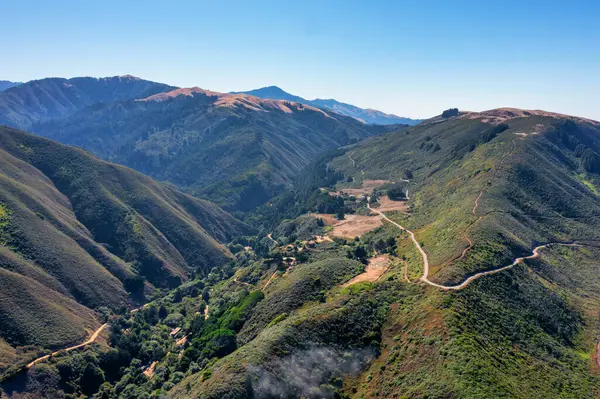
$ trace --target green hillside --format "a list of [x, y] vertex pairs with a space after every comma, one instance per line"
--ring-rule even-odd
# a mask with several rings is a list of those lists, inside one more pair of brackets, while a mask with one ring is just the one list
[[214, 267], [229, 261], [231, 255], [223, 244], [232, 238], [246, 233], [248, 228], [212, 203], [196, 199], [124, 167], [101, 161], [82, 150], [5, 127], [0, 127], [0, 280], [0, 314], [2, 318], [0, 337], [13, 348], [32, 345], [42, 348], [54, 348], [81, 341], [98, 323], [90, 310], [104, 307], [115, 310], [142, 300], [156, 288], [172, 288], [196, 274], [206, 274]]
[[[78, 353], [60, 354], [28, 371], [26, 378], [7, 381], [1, 386], [10, 397], [75, 395], [102, 398], [267, 398], [290, 397], [323, 398], [597, 398], [600, 383], [597, 347], [600, 324], [599, 222], [600, 200], [600, 123], [538, 111], [502, 109], [479, 113], [454, 113], [336, 150], [305, 169], [294, 190], [257, 209], [250, 217], [272, 227], [257, 235], [237, 235], [229, 245], [236, 259], [169, 292], [134, 314], [110, 314], [110, 346], [90, 345]], [[382, 221], [355, 238], [335, 236], [363, 217]], [[384, 194], [408, 200], [408, 211], [388, 211]], [[359, 190], [366, 183], [375, 188], [368, 201], [358, 194], [344, 195], [342, 190]], [[530, 257], [491, 275], [478, 274], [512, 265], [515, 258]], [[426, 256], [430, 271], [424, 279]], [[388, 219], [377, 219], [381, 208]]]
[[365, 125], [354, 119], [300, 104], [283, 101], [263, 100], [251, 96], [216, 93], [196, 88], [190, 88], [157, 95], [141, 101], [129, 101], [88, 107], [69, 117], [32, 126], [33, 132], [63, 143], [79, 146], [107, 160], [126, 165], [160, 180], [169, 181], [191, 193], [207, 198], [230, 210], [249, 210], [263, 203], [292, 185], [293, 180], [308, 163], [327, 150], [351, 143], [385, 130], [386, 127]]

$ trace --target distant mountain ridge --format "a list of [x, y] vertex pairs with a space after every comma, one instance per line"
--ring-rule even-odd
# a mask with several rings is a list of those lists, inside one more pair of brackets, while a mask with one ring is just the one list
[[60, 142], [81, 147], [105, 159], [129, 166], [158, 179], [171, 182], [191, 193], [214, 201], [228, 210], [249, 210], [265, 202], [291, 184], [301, 170], [322, 153], [386, 131], [388, 127], [361, 123], [355, 119], [302, 103], [259, 98], [251, 95], [219, 93], [193, 87], [158, 92], [143, 98], [94, 104], [64, 117], [38, 121], [31, 125], [30, 131]]
[[352, 117], [365, 123], [386, 125], [395, 124], [401, 124], [414, 125], [421, 122], [421, 120], [402, 117], [393, 114], [389, 114], [373, 109], [365, 109], [333, 99], [322, 99], [308, 100], [298, 96], [288, 93], [276, 86], [270, 86], [248, 91], [234, 92], [230, 94], [247, 94], [266, 99], [266, 98], [280, 100], [292, 101], [310, 105], [335, 112], [342, 115]]
[[28, 82], [0, 93], [0, 123], [30, 131], [63, 143], [82, 147], [107, 160], [129, 166], [155, 178], [171, 182], [191, 193], [212, 200], [229, 210], [247, 210], [261, 204], [291, 185], [302, 169], [322, 153], [402, 126], [367, 124], [329, 109], [308, 104], [299, 97], [286, 96], [285, 100], [261, 98], [247, 94], [218, 93], [197, 87], [179, 88], [126, 75], [103, 78], [51, 78]]
[[145, 80], [129, 75], [102, 78], [78, 77], [69, 79], [61, 78], [48, 78], [30, 81], [0, 92], [0, 123], [23, 129], [27, 129], [34, 123], [42, 122], [71, 115], [77, 111], [94, 104], [128, 100], [146, 97], [157, 93], [174, 89], [174, 87], [164, 84]]
[[4, 80], [0, 80], [0, 92], [4, 91], [12, 87], [14, 87], [22, 84], [22, 82], [15, 82]]

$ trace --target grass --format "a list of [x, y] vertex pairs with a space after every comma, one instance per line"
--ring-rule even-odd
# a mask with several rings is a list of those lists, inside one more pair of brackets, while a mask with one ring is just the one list
[[579, 181], [583, 184], [592, 192], [597, 196], [600, 196], [600, 193], [597, 188], [592, 181], [586, 179], [586, 175], [584, 174], [579, 174], [576, 176]]

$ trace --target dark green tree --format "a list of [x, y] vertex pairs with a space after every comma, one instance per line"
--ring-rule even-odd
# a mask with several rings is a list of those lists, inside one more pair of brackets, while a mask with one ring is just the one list
[[103, 371], [94, 364], [88, 363], [81, 377], [80, 382], [80, 386], [83, 393], [89, 396], [93, 394], [98, 391], [99, 387], [104, 383], [105, 379]]

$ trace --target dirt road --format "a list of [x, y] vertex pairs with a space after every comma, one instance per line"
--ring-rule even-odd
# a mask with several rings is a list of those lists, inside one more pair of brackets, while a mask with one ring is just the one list
[[[36, 359], [26, 365], [26, 369], [30, 369], [32, 367], [36, 364], [46, 360], [52, 356], [54, 356], [62, 352], [67, 352], [84, 347], [96, 341], [99, 335], [108, 325], [108, 323], [104, 323], [91, 335], [89, 339], [82, 343], [77, 345], [62, 349], [56, 351], [48, 355], [43, 356]], [[142, 306], [131, 310], [129, 314], [133, 314], [142, 309], [147, 307], [151, 304], [149, 303]]]
[[62, 352], [68, 352], [88, 345], [92, 343], [97, 339], [99, 335], [108, 325], [108, 323], [105, 323], [98, 328], [91, 336], [88, 340], [80, 344], [56, 351], [48, 355], [43, 356], [38, 358], [27, 364], [26, 369], [29, 369], [35, 365], [41, 362], [46, 360], [52, 356], [54, 356]]
[[465, 288], [473, 281], [484, 276], [498, 273], [511, 268], [521, 263], [525, 260], [539, 257], [539, 251], [550, 246], [555, 245], [576, 247], [580, 247], [580, 244], [572, 243], [565, 243], [557, 242], [549, 243], [535, 247], [532, 252], [532, 255], [524, 257], [517, 258], [509, 265], [496, 269], [477, 273], [469, 277], [461, 283], [457, 285], [444, 285], [433, 282], [428, 279], [429, 271], [429, 263], [427, 254], [422, 248], [420, 244], [417, 240], [414, 233], [401, 225], [391, 220], [381, 212], [372, 208], [368, 204], [368, 208], [382, 216], [382, 218], [409, 234], [411, 239], [423, 258], [423, 274], [420, 280], [432, 286], [445, 290], [460, 290]]

